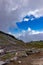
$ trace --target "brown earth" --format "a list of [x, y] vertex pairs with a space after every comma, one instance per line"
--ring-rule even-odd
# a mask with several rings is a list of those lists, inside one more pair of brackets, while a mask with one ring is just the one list
[[[6, 65], [41, 65], [42, 64], [43, 65], [43, 52], [38, 53], [34, 54], [33, 54], [26, 57], [17, 58], [19, 59], [17, 61], [13, 61]], [[20, 61], [21, 61], [21, 63], [17, 62]]]

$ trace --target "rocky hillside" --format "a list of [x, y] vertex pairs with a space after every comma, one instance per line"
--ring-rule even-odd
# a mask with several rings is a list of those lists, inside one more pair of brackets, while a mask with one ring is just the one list
[[26, 43], [25, 43], [22, 41], [17, 39], [13, 36], [8, 34], [1, 31], [0, 32], [0, 47], [3, 47], [1, 48], [6, 47], [7, 49], [11, 48], [9, 49], [18, 49], [31, 48], [35, 48], [33, 47], [38, 48], [43, 48], [43, 41], [34, 41]]
[[7, 47], [11, 48], [9, 47], [14, 48], [22, 48], [23, 47], [24, 49], [24, 42], [15, 38], [14, 36], [8, 34], [1, 31], [0, 32], [0, 47]]

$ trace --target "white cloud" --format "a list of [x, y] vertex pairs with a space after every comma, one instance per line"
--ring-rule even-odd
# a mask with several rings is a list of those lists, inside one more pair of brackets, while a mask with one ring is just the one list
[[[40, 18], [38, 17], [43, 16], [43, 8], [37, 8], [33, 10], [32, 9], [25, 12], [21, 12], [20, 20], [21, 19], [22, 21], [23, 17], [25, 17], [27, 14], [28, 16], [32, 15], [36, 17], [36, 18]], [[24, 21], [28, 21], [29, 19], [28, 18], [24, 18]], [[31, 18], [31, 20], [34, 20], [34, 18]]]
[[30, 35], [39, 34], [39, 33], [43, 33], [43, 31], [37, 31], [33, 30], [30, 28], [27, 29], [29, 30], [25, 31]]
[[23, 31], [16, 34], [9, 32], [7, 33], [13, 35], [18, 38], [21, 36], [25, 36], [27, 33], [27, 35], [31, 35], [43, 33], [43, 31], [37, 31], [33, 30], [30, 28], [27, 29], [29, 30], [21, 30]]
[[29, 11], [28, 15], [32, 14], [33, 15], [34, 15], [38, 12], [40, 11], [37, 9], [33, 11]]
[[18, 4], [16, 7], [11, 9], [11, 11], [14, 11], [18, 9]]
[[14, 34], [10, 32], [7, 33], [13, 35], [18, 38], [21, 36], [25, 36], [26, 34], [29, 35], [40, 34], [41, 33], [42, 35], [43, 31], [37, 31], [33, 30], [30, 28], [26, 29], [28, 30], [21, 30], [23, 31], [16, 34]]
[[10, 32], [8, 32], [8, 34], [13, 34]]
[[33, 20], [34, 20], [34, 18], [30, 19]]
[[26, 31], [31, 32], [31, 28], [27, 28], [29, 29]]
[[28, 18], [24, 18], [24, 21], [28, 22], [30, 20]]
[[43, 39], [42, 34], [43, 36], [43, 31], [37, 31], [33, 30], [30, 28], [27, 29], [29, 30], [22, 30], [22, 32], [14, 35], [15, 37], [22, 40], [26, 42], [38, 40], [42, 40]]
[[16, 35], [10, 32], [7, 33], [14, 36]]
[[[34, 16], [38, 17], [43, 15], [43, 0], [0, 0], [0, 30], [3, 30], [8, 32], [8, 30], [10, 25], [10, 23], [12, 27], [12, 23], [15, 27], [15, 23], [21, 20], [22, 20], [22, 18], [26, 15], [30, 13], [31, 14], [36, 15]], [[26, 20], [28, 20], [27, 18]], [[33, 20], [32, 18], [31, 20]], [[14, 21], [14, 25], [13, 23]]]
[[41, 8], [42, 9], [38, 9], [31, 11], [28, 12], [27, 15], [31, 15], [31, 14], [35, 16], [36, 18], [39, 17], [43, 15], [43, 9]]

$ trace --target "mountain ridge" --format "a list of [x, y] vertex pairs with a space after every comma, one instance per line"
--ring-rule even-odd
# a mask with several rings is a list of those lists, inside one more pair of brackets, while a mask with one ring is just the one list
[[19, 40], [14, 37], [11, 36], [13, 35], [10, 35], [1, 31], [0, 32], [0, 47], [3, 48], [7, 49], [8, 50], [13, 50], [11, 49], [15, 50], [13, 49], [18, 50], [18, 49], [21, 50], [19, 49], [31, 48], [43, 48], [43, 41], [42, 40], [38, 41], [36, 41], [24, 42], [21, 40]]
[[24, 48], [23, 44], [24, 45], [23, 43], [25, 43], [21, 40], [16, 39], [15, 37], [11, 35], [4, 32], [0, 31], [0, 47], [3, 47], [7, 48], [5, 47], [17, 49], [21, 48], [19, 47]]

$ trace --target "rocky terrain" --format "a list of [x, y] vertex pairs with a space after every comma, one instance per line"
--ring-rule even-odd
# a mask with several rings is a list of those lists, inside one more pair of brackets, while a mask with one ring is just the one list
[[[1, 31], [0, 32], [0, 61], [4, 61], [5, 63], [5, 65], [15, 65], [13, 64], [18, 65], [41, 65], [42, 64], [43, 65], [43, 41], [42, 40], [38, 41], [34, 41], [28, 42], [26, 43], [22, 41], [17, 39], [13, 36], [8, 34]], [[40, 63], [39, 64], [39, 62], [40, 62]]]

